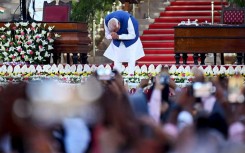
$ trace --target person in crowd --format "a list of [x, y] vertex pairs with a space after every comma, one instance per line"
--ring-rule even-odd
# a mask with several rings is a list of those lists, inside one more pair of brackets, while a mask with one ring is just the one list
[[110, 13], [106, 16], [104, 21], [105, 33], [105, 37], [110, 40], [112, 40], [110, 44], [106, 50], [104, 54], [104, 56], [114, 61], [114, 66], [120, 73], [122, 70], [122, 62], [127, 62], [128, 64], [128, 71], [129, 75], [133, 75], [136, 62], [139, 59], [145, 55], [141, 41], [139, 37], [138, 21], [130, 14], [127, 12], [121, 10]]

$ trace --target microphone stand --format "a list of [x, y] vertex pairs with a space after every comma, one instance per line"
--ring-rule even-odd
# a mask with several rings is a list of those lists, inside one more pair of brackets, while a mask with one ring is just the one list
[[28, 20], [27, 19], [27, 13], [26, 4], [26, 0], [20, 0], [20, 9], [21, 19], [24, 21]]

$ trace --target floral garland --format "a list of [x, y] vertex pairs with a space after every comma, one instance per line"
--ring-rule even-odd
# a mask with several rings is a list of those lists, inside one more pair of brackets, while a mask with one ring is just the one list
[[48, 60], [51, 54], [51, 50], [53, 49], [54, 40], [59, 37], [60, 37], [60, 35], [51, 33], [54, 28], [54, 26], [46, 28], [46, 24], [37, 23], [33, 22], [34, 23], [24, 22], [20, 22], [18, 23], [7, 23], [3, 25], [5, 26], [0, 28], [0, 60], [4, 60], [3, 61], [8, 63], [8, 62], [12, 63], [13, 62], [27, 62], [32, 64], [36, 64], [43, 63]]
[[[80, 65], [70, 65], [68, 64], [64, 65], [60, 64], [58, 65], [52, 64], [54, 65], [27, 65], [4, 65], [0, 66], [0, 84], [15, 83], [15, 82], [39, 80], [40, 81], [48, 79], [54, 79], [60, 82], [65, 83], [79, 83], [83, 82], [97, 70], [95, 69], [102, 68], [111, 69], [110, 65], [103, 66], [103, 65], [98, 66], [98, 67], [94, 65], [90, 66], [86, 64], [84, 65], [78, 64]], [[194, 78], [193, 74], [190, 69], [190, 67], [186, 67], [184, 68], [180, 66], [178, 68], [174, 65], [172, 65], [169, 70], [170, 74], [170, 78], [173, 80], [181, 87], [191, 84]], [[231, 66], [227, 68], [223, 67], [218, 68], [216, 67], [212, 68], [208, 66], [205, 69], [201, 66], [197, 68], [204, 70], [204, 74], [207, 78], [220, 76], [227, 77], [235, 76], [235, 72], [239, 70], [245, 81], [245, 66], [239, 66], [233, 67]], [[135, 75], [133, 76], [128, 76], [126, 68], [122, 73], [125, 82], [129, 84], [132, 87], [136, 87], [140, 82], [142, 78], [150, 78], [158, 74], [159, 70], [150, 66], [145, 70], [142, 65], [140, 71], [136, 66]]]

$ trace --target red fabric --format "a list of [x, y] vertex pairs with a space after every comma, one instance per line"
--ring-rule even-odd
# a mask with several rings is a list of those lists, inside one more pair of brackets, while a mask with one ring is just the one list
[[224, 12], [224, 24], [243, 24], [244, 22], [244, 16], [245, 12], [242, 10], [228, 10]]
[[44, 14], [43, 21], [48, 22], [68, 22], [69, 20], [69, 7], [67, 6], [61, 6], [57, 5], [59, 6], [46, 6], [44, 9]]

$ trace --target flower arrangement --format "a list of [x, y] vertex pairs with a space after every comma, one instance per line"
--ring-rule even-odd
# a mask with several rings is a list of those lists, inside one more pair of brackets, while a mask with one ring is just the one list
[[53, 49], [53, 44], [55, 39], [59, 37], [60, 37], [60, 35], [51, 33], [54, 28], [54, 26], [50, 26], [46, 28], [46, 24], [37, 23], [33, 22], [34, 23], [24, 22], [20, 22], [16, 23], [7, 23], [3, 25], [5, 26], [0, 28], [0, 60], [3, 60], [3, 62], [14, 62], [12, 63], [21, 62], [28, 62], [32, 64], [38, 64], [46, 62], [49, 58], [51, 54], [51, 50]]
[[[92, 65], [84, 64], [86, 65], [77, 64], [79, 65], [68, 65], [70, 64], [62, 65], [63, 64], [55, 65], [56, 64], [50, 65], [8, 65], [0, 65], [0, 85], [3, 84], [15, 82], [28, 81], [37, 80], [54, 79], [60, 82], [65, 83], [79, 83], [83, 82], [95, 72], [97, 68], [101, 67], [108, 68], [112, 68], [109, 64], [105, 66], [101, 65], [100, 66]], [[215, 67], [208, 66], [204, 68], [200, 66], [197, 68], [203, 70], [204, 74], [207, 78], [210, 77], [215, 77], [219, 76], [228, 77], [228, 78], [234, 76], [238, 71], [242, 75], [244, 79], [245, 84], [245, 66], [231, 66], [227, 67], [221, 66], [220, 67], [214, 66]], [[194, 77], [189, 66], [184, 67], [172, 65], [169, 70], [170, 72], [170, 78], [176, 82], [178, 86], [183, 87], [192, 83]], [[125, 83], [127, 83], [132, 87], [136, 87], [140, 83], [141, 79], [145, 78], [149, 78], [154, 75], [159, 71], [145, 72], [145, 67], [141, 66], [143, 67], [142, 74], [140, 74], [138, 70], [138, 74], [133, 76], [123, 75], [128, 73], [122, 72]]]

